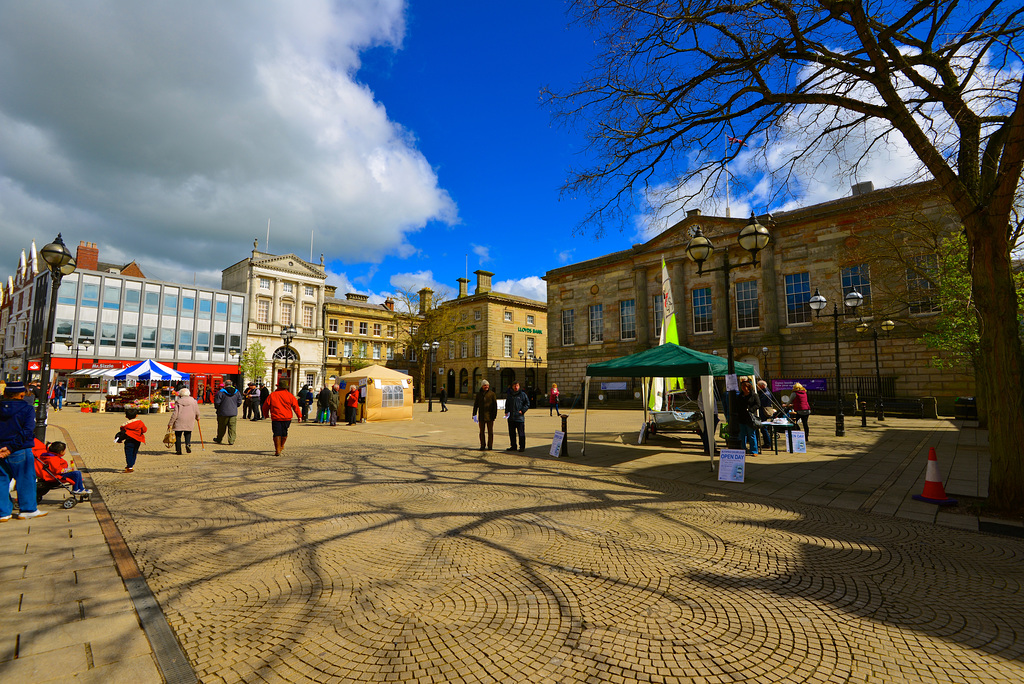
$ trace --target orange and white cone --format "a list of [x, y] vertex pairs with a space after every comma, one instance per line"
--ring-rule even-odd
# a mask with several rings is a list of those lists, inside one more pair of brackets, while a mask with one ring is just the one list
[[958, 503], [955, 499], [948, 498], [944, 490], [938, 466], [935, 448], [930, 448], [926, 473], [926, 479], [922, 495], [912, 495], [913, 499], [942, 506], [956, 505]]

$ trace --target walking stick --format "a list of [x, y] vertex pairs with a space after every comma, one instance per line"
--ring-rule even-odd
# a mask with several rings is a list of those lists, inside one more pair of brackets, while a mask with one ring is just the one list
[[201, 446], [201, 450], [205, 451], [205, 445], [202, 434], [201, 427], [201, 421], [197, 419], [196, 424], [198, 431], [200, 439]]

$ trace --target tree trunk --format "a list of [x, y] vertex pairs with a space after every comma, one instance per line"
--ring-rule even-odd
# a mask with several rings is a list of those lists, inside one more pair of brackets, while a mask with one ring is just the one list
[[979, 317], [979, 360], [977, 392], [987, 411], [991, 465], [988, 500], [997, 508], [1007, 510], [1024, 510], [1024, 421], [1024, 356], [1020, 343], [1018, 309], [1009, 256], [1006, 223], [980, 213], [963, 221], [969, 246], [973, 294]]

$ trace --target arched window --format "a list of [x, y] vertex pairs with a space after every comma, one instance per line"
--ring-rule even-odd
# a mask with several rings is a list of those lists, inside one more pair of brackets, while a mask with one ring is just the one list
[[272, 358], [275, 360], [282, 360], [288, 362], [292, 362], [300, 360], [297, 354], [291, 347], [279, 347], [273, 354]]
[[459, 384], [461, 393], [466, 393], [470, 392], [469, 381], [469, 375], [468, 370], [464, 368], [460, 372], [460, 380]]

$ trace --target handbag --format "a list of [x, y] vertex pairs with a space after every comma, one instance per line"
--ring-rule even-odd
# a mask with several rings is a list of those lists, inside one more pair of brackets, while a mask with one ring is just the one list
[[169, 426], [167, 431], [163, 439], [165, 446], [169, 448], [175, 445], [175, 434], [173, 429]]
[[125, 430], [122, 427], [116, 434], [114, 440], [115, 443], [123, 443], [127, 437]]
[[760, 429], [762, 424], [758, 416], [756, 411], [752, 410], [748, 412], [750, 416], [752, 425], [756, 429]]

